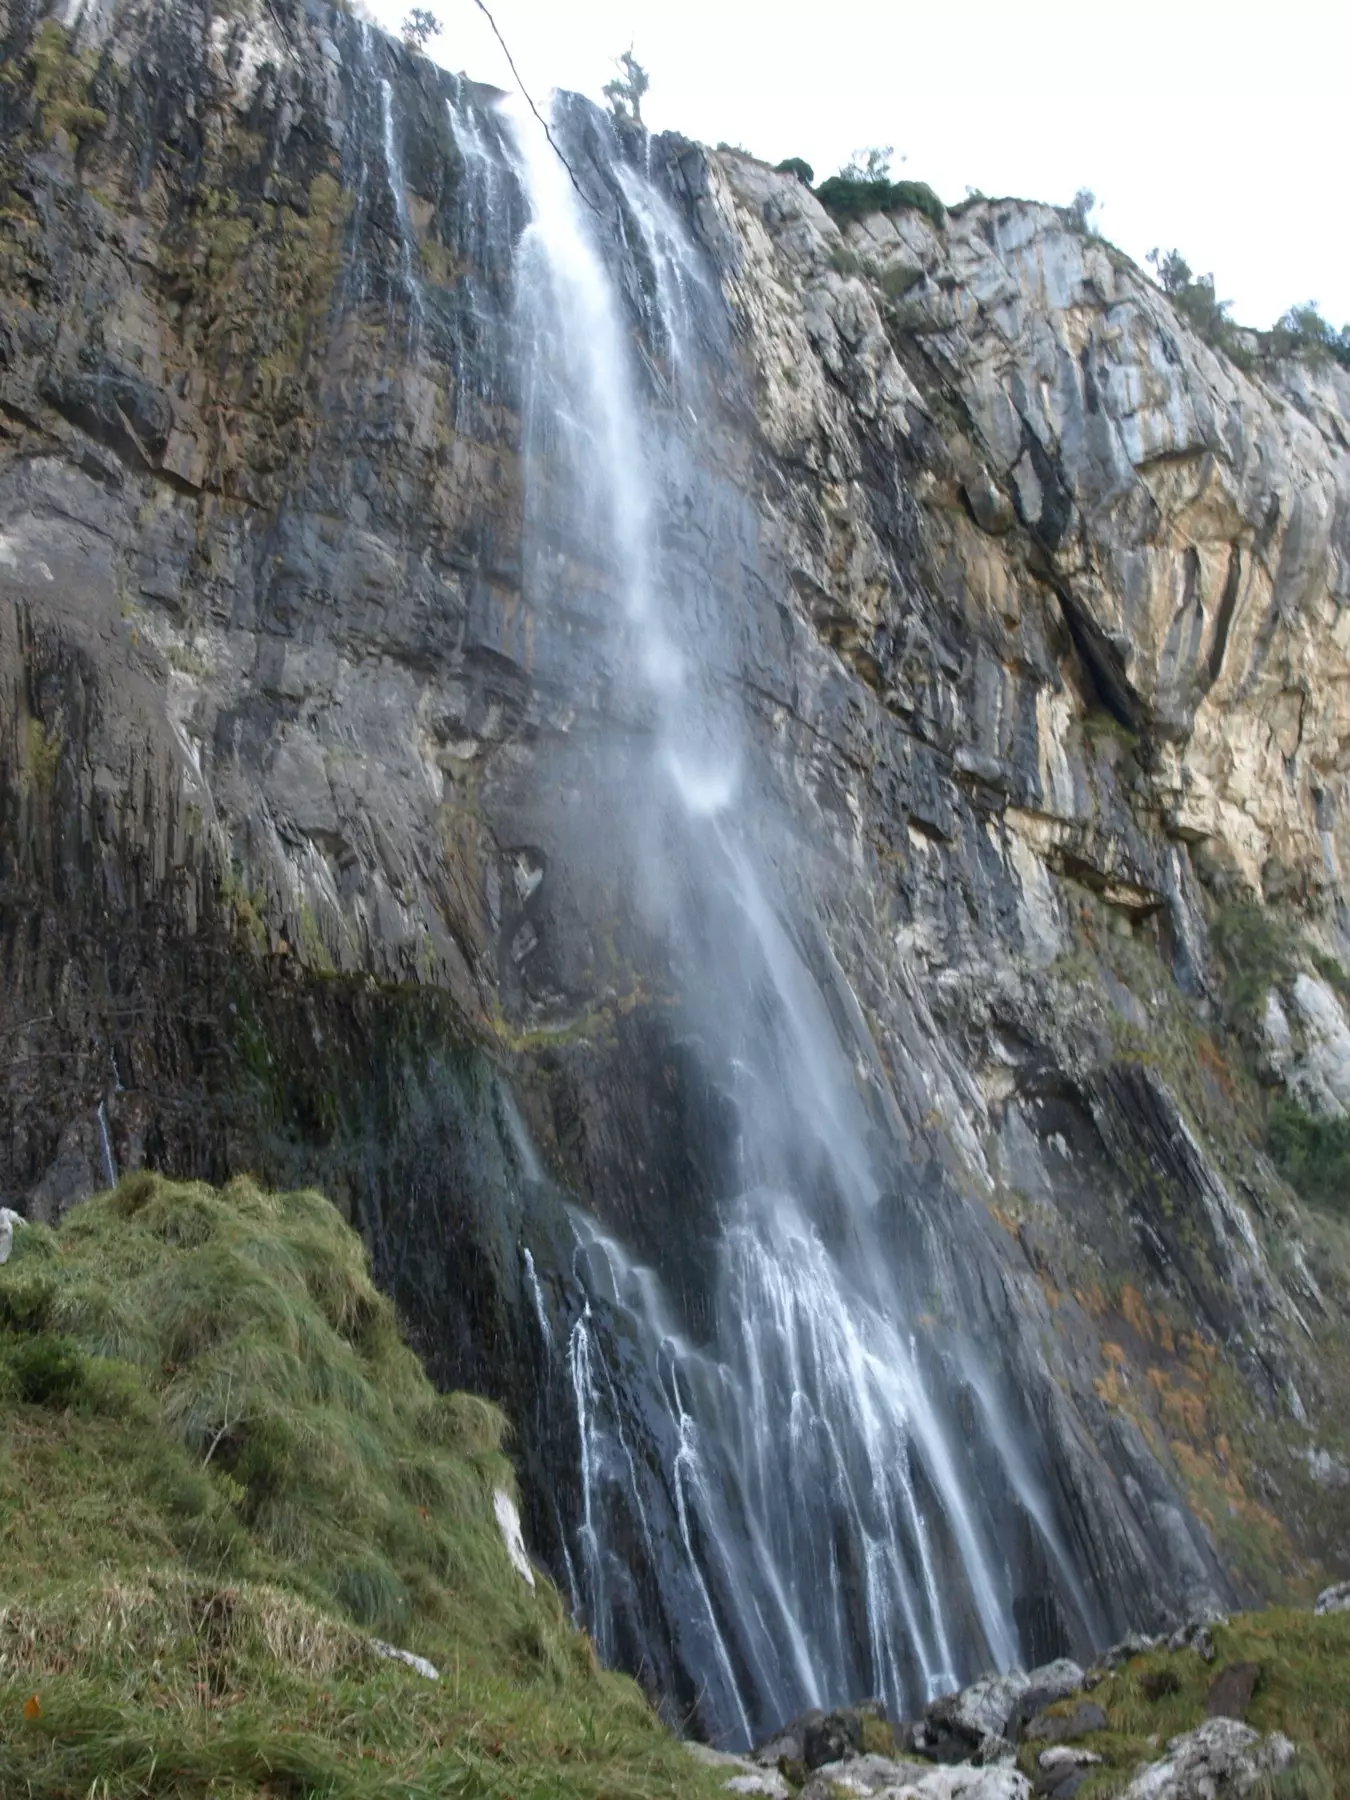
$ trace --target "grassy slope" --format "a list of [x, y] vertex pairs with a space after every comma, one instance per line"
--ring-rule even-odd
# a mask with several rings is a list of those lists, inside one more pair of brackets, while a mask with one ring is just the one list
[[[437, 1396], [399, 1335], [392, 1309], [370, 1282], [361, 1243], [318, 1194], [266, 1195], [250, 1184], [174, 1186], [142, 1173], [74, 1211], [57, 1231], [21, 1229], [0, 1286], [0, 1795], [101, 1800], [135, 1796], [320, 1796], [343, 1800], [454, 1795], [573, 1800], [690, 1800], [722, 1790], [663, 1730], [632, 1683], [603, 1671], [546, 1582], [531, 1591], [510, 1564], [492, 1516], [492, 1489], [511, 1484], [498, 1413], [468, 1396]], [[438, 1684], [372, 1654], [371, 1633], [426, 1655], [442, 1669]]]
[[[1215, 1661], [1207, 1664], [1196, 1651], [1157, 1651], [1136, 1657], [1106, 1678], [1090, 1696], [1105, 1708], [1112, 1729], [1081, 1741], [1105, 1760], [1081, 1790], [1080, 1800], [1101, 1800], [1120, 1793], [1140, 1764], [1163, 1756], [1168, 1739], [1202, 1724], [1211, 1683], [1225, 1666], [1250, 1660], [1262, 1671], [1246, 1720], [1260, 1731], [1281, 1731], [1298, 1746], [1297, 1765], [1273, 1785], [1271, 1800], [1334, 1800], [1350, 1795], [1350, 1613], [1317, 1617], [1306, 1611], [1279, 1608], [1237, 1617], [1213, 1630]], [[1022, 1766], [1031, 1775], [1040, 1744], [1023, 1748]], [[1071, 1713], [1075, 1700], [1050, 1710]]]

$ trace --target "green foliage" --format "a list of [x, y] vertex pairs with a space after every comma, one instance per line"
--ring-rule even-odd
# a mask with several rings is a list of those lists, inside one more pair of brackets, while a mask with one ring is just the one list
[[1314, 1117], [1283, 1096], [1272, 1104], [1268, 1129], [1269, 1149], [1280, 1171], [1306, 1202], [1350, 1219], [1350, 1119]]
[[1146, 258], [1154, 266], [1157, 283], [1171, 299], [1177, 310], [1206, 342], [1230, 354], [1237, 348], [1235, 329], [1229, 317], [1231, 302], [1217, 300], [1213, 273], [1196, 277], [1185, 259], [1178, 250], [1163, 251], [1155, 247]]
[[1211, 939], [1225, 969], [1225, 997], [1236, 1025], [1250, 1032], [1258, 1028], [1267, 991], [1293, 978], [1304, 950], [1300, 934], [1270, 908], [1255, 902], [1237, 902], [1221, 908], [1211, 923]]
[[817, 197], [834, 218], [841, 221], [864, 217], [874, 213], [908, 209], [920, 211], [940, 229], [946, 226], [946, 209], [935, 192], [927, 183], [911, 181], [892, 182], [885, 177], [875, 178], [854, 175], [845, 171], [827, 179], [815, 190]]
[[402, 32], [405, 42], [423, 52], [431, 38], [440, 34], [442, 26], [435, 14], [426, 8], [414, 7], [403, 21]]
[[1087, 235], [1091, 230], [1091, 216], [1097, 205], [1096, 195], [1091, 190], [1085, 187], [1077, 190], [1067, 210], [1069, 222], [1074, 230]]
[[56, 20], [48, 18], [35, 35], [28, 53], [33, 73], [33, 92], [41, 111], [44, 135], [50, 142], [60, 130], [77, 141], [102, 129], [107, 124], [107, 112], [89, 103], [89, 91], [97, 65], [91, 52], [77, 54], [70, 47], [70, 32]]
[[610, 106], [613, 115], [618, 121], [641, 125], [641, 101], [650, 88], [649, 74], [636, 59], [631, 46], [615, 60], [619, 73], [604, 85], [603, 93]]
[[[0, 1792], [65, 1800], [231, 1800], [285, 1794], [340, 1800], [449, 1800], [453, 1796], [563, 1800], [682, 1800], [719, 1791], [662, 1730], [632, 1683], [602, 1672], [547, 1581], [531, 1590], [510, 1563], [493, 1516], [493, 1489], [512, 1485], [499, 1411], [473, 1396], [437, 1394], [401, 1337], [392, 1307], [371, 1282], [362, 1243], [318, 1193], [266, 1194], [244, 1179], [219, 1190], [139, 1173], [72, 1212], [56, 1233], [29, 1224], [0, 1273], [0, 1527], [7, 1549], [0, 1581]], [[420, 1651], [443, 1670], [436, 1684], [374, 1654], [367, 1629]]]
[[1350, 324], [1343, 325], [1338, 333], [1321, 315], [1315, 302], [1310, 301], [1286, 312], [1263, 342], [1270, 355], [1278, 358], [1301, 357], [1314, 362], [1334, 360], [1350, 369]]
[[811, 187], [814, 180], [814, 171], [811, 165], [802, 158], [787, 158], [776, 166], [775, 172], [793, 175], [807, 187]]

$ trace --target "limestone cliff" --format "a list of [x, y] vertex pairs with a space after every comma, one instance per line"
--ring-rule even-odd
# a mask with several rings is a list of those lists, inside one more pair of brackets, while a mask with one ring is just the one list
[[[559, 1566], [577, 1493], [562, 1399], [547, 1404], [520, 1244], [563, 1269], [567, 1193], [677, 1282], [690, 1330], [707, 1317], [710, 1226], [731, 1151], [727, 1109], [632, 895], [625, 847], [574, 827], [576, 798], [603, 786], [602, 747], [642, 724], [600, 638], [585, 555], [568, 545], [548, 609], [524, 581], [520, 379], [509, 298], [524, 201], [506, 174], [473, 162], [446, 111], [465, 89], [339, 9], [118, 0], [55, 16], [0, 0], [0, 1031], [0, 1202], [52, 1213], [140, 1160], [174, 1174], [321, 1181], [356, 1217], [440, 1377], [483, 1384], [516, 1413], [535, 1542]], [[724, 634], [709, 679], [742, 697], [754, 780], [791, 830], [758, 846], [797, 909], [823, 989], [854, 1043], [859, 1090], [935, 1209], [948, 1304], [968, 1305], [1037, 1415], [1059, 1509], [1089, 1546], [1106, 1630], [1345, 1561], [1347, 1263], [1344, 1219], [1308, 1211], [1280, 1179], [1265, 1149], [1272, 1092], [1329, 1118], [1350, 1106], [1345, 856], [1350, 702], [1350, 376], [1331, 365], [1236, 367], [1195, 337], [1137, 268], [1047, 206], [977, 199], [938, 225], [910, 210], [838, 227], [795, 177], [673, 138], [610, 143], [576, 110], [594, 206], [612, 208], [638, 337], [655, 269], [628, 221], [615, 158], [641, 164], [700, 248], [696, 325], [715, 389], [678, 467], [666, 551], [692, 590], [716, 592]], [[1028, 1653], [1056, 1654], [1063, 1628], [1034, 1568], [1017, 1596]], [[658, 1682], [691, 1693], [675, 1626]]]

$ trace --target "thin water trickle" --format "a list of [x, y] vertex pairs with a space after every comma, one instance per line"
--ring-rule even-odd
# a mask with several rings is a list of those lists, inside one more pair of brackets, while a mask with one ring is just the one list
[[97, 1121], [99, 1130], [102, 1171], [105, 1183], [108, 1188], [116, 1186], [118, 1178], [117, 1165], [112, 1145], [105, 1101], [100, 1100], [97, 1110]]
[[380, 80], [382, 142], [387, 181], [394, 206], [398, 233], [401, 276], [408, 309], [408, 343], [410, 352], [416, 349], [423, 323], [425, 309], [419, 267], [420, 260], [415, 231], [407, 196], [407, 188], [395, 128], [392, 87], [388, 78]]

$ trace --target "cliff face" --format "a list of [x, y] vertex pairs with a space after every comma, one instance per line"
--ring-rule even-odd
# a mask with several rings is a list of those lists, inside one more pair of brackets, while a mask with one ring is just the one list
[[[718, 1220], [737, 1165], [736, 1109], [677, 955], [654, 924], [634, 838], [614, 825], [650, 713], [601, 622], [612, 569], [555, 520], [546, 597], [532, 560], [516, 251], [531, 209], [482, 93], [324, 6], [104, 5], [53, 17], [0, 3], [0, 1028], [5, 1046], [0, 1201], [50, 1214], [142, 1159], [173, 1174], [319, 1180], [356, 1218], [438, 1374], [488, 1387], [517, 1417], [535, 1541], [562, 1579], [591, 1503], [575, 1333], [584, 1315], [567, 1197], [662, 1277], [685, 1334], [702, 1343], [718, 1310]], [[698, 678], [740, 721], [748, 840], [818, 986], [897, 1193], [893, 1238], [927, 1273], [912, 1321], [954, 1320], [1022, 1410], [1008, 1416], [1055, 1523], [1006, 1547], [1021, 1653], [1032, 1656], [1344, 1557], [1346, 1265], [1342, 1225], [1299, 1206], [1263, 1151], [1270, 1091], [1332, 1116], [1350, 1104], [1342, 877], [1350, 707], [1350, 379], [1303, 364], [1243, 373], [1198, 341], [1137, 269], [1044, 206], [976, 200], [938, 227], [912, 211], [838, 228], [796, 179], [670, 138], [629, 142], [572, 105], [565, 140], [603, 235], [663, 436], [661, 555], [706, 647]], [[665, 1576], [642, 1521], [609, 1543], [633, 1587], [607, 1647], [687, 1705], [703, 1688], [688, 1572]], [[677, 296], [700, 369], [681, 414], [674, 342], [663, 340], [664, 251], [632, 195], [638, 174], [688, 248]]]

